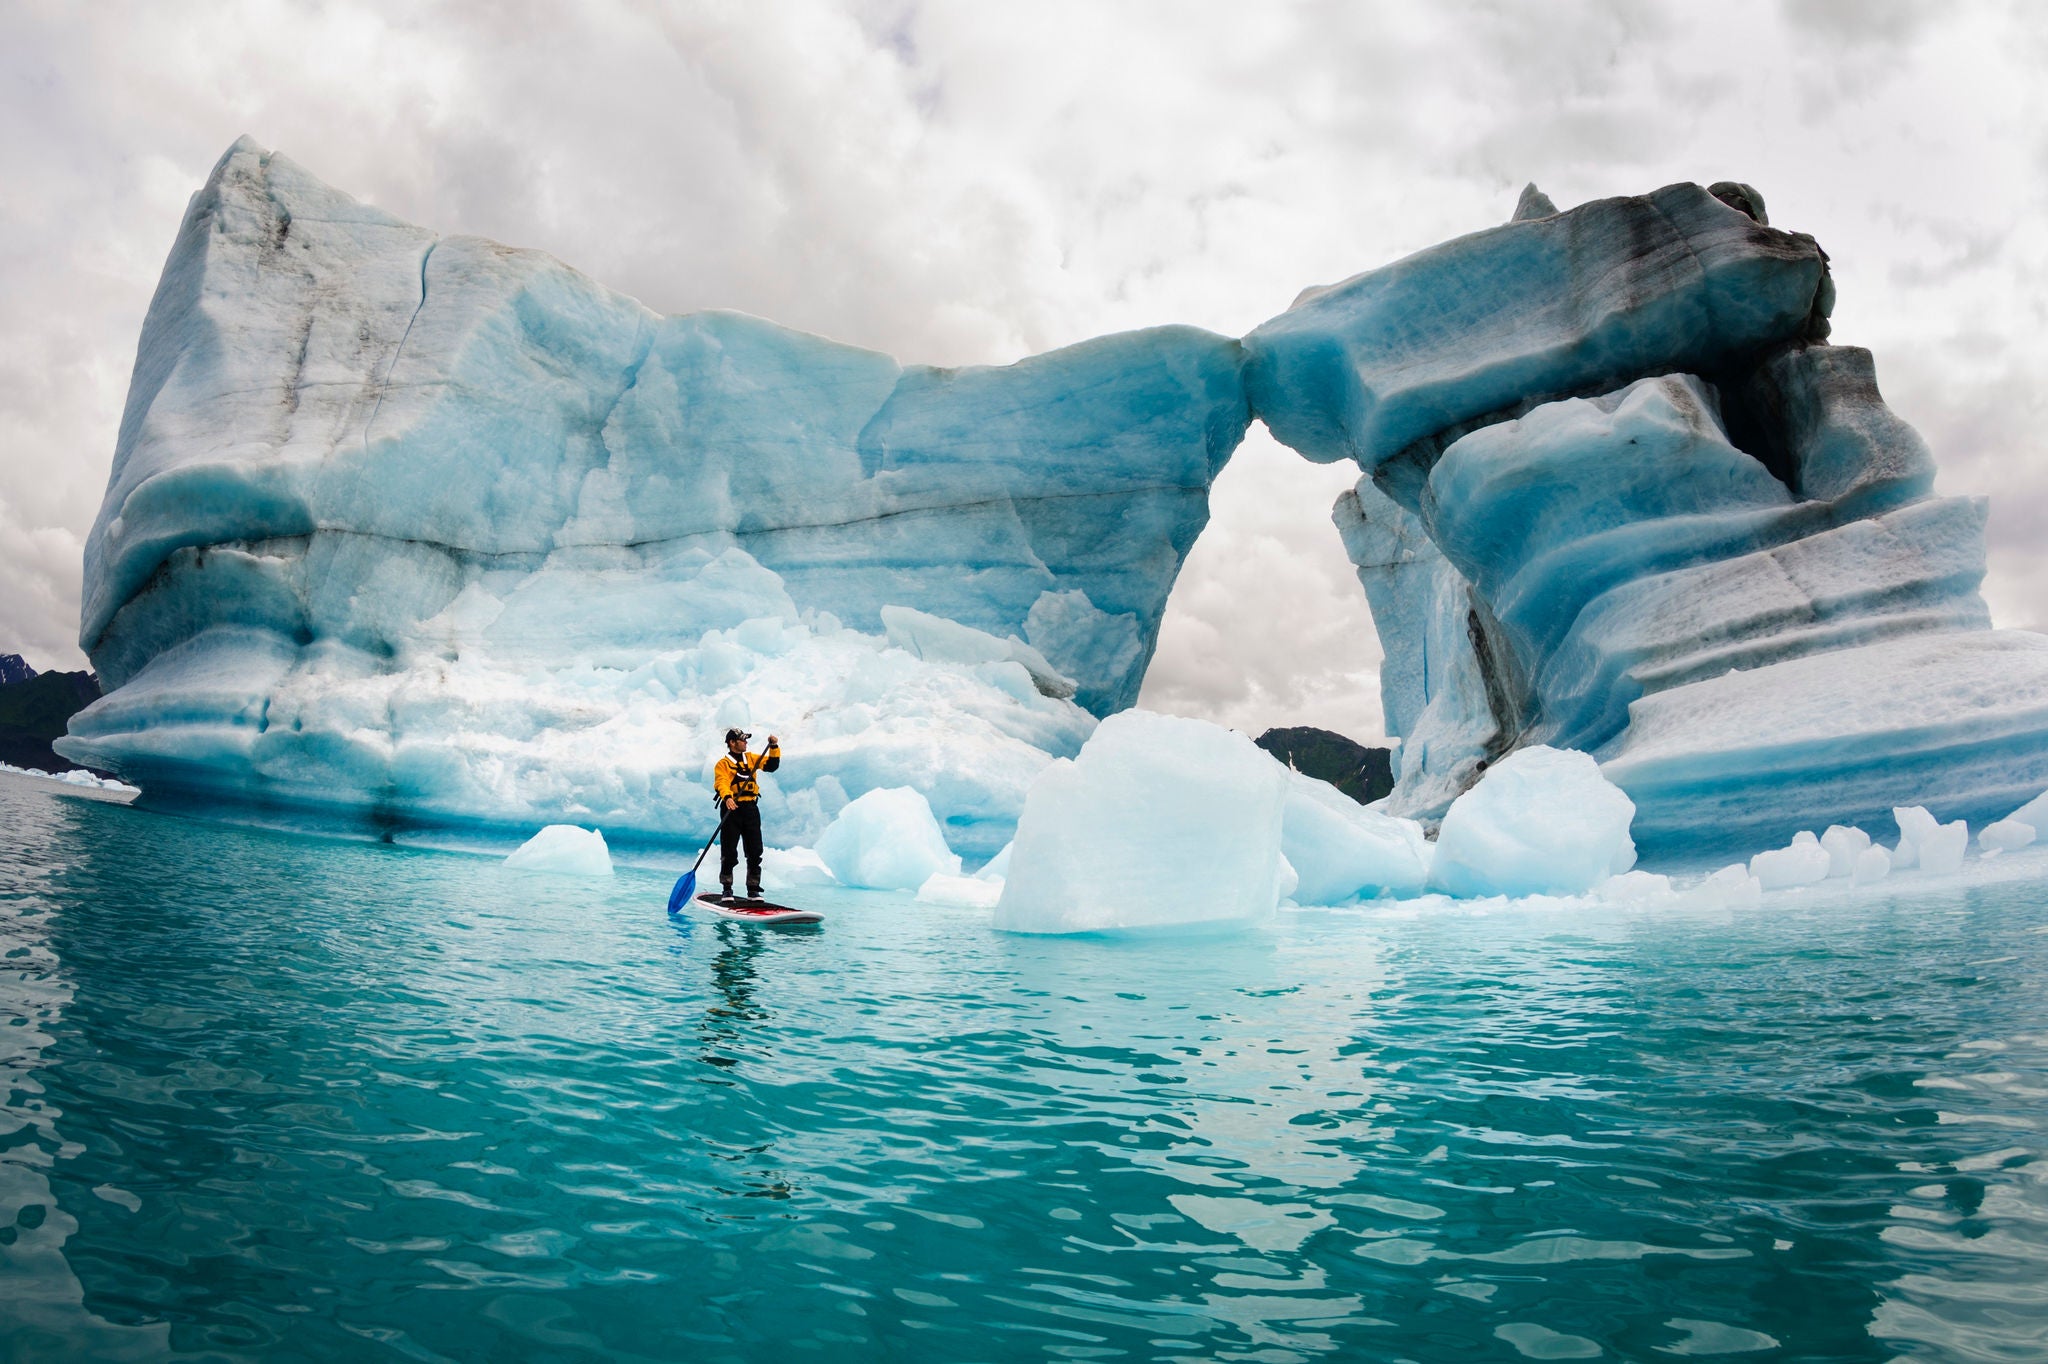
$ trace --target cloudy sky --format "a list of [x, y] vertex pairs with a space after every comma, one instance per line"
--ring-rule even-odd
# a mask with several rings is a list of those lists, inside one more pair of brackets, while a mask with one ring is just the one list
[[[1837, 340], [1873, 348], [1889, 402], [1927, 435], [1942, 463], [1941, 491], [1992, 495], [1989, 600], [2000, 625], [2048, 627], [2048, 95], [2048, 4], [1848, 0], [1567, 3], [912, 3], [908, 0], [390, 3], [0, 3], [0, 646], [44, 668], [75, 668], [82, 543], [103, 491], [140, 323], [187, 198], [238, 134], [282, 151], [334, 185], [426, 226], [541, 248], [662, 311], [733, 307], [922, 363], [999, 363], [1111, 330], [1182, 321], [1237, 335], [1286, 306], [1296, 293], [1503, 219], [1532, 178], [1562, 206], [1682, 180], [1744, 179], [1762, 189], [1775, 225], [1814, 233], [1834, 258]], [[1319, 722], [1367, 739], [1378, 733], [1377, 644], [1327, 511], [1348, 478], [1279, 449], [1257, 428], [1215, 489], [1214, 518], [1175, 589], [1145, 703], [1246, 727]]]

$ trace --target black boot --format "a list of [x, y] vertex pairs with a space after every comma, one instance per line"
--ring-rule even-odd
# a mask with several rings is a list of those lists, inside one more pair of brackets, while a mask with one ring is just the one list
[[721, 883], [720, 897], [724, 899], [733, 899], [731, 883]]

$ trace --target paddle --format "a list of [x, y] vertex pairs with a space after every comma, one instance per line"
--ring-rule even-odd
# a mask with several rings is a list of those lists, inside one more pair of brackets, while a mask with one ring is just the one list
[[668, 902], [668, 913], [672, 915], [681, 911], [694, 897], [697, 873], [712, 844], [717, 841], [722, 831], [726, 813], [721, 802], [719, 823], [690, 870], [683, 874], [676, 883]]

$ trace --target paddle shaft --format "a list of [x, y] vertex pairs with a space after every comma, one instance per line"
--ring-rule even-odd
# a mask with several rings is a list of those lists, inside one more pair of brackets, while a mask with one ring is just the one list
[[724, 802], [719, 801], [720, 817], [717, 827], [702, 849], [691, 870], [693, 876], [700, 867], [710, 848], [718, 839], [722, 831], [727, 812], [724, 807]]

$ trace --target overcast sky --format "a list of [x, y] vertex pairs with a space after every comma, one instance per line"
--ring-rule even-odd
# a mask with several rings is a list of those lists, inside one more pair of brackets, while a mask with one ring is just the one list
[[[1299, 292], [1506, 218], [1524, 181], [1534, 180], [1562, 206], [1682, 180], [1742, 179], [1764, 192], [1774, 225], [1814, 233], [1831, 254], [1839, 292], [1834, 339], [1872, 348], [1888, 401], [1927, 436], [1941, 462], [1941, 492], [1992, 494], [1990, 600], [1999, 625], [2048, 626], [2048, 227], [2048, 4], [1847, 0], [1718, 0], [1714, 3], [1141, 4], [837, 3], [316, 3], [0, 3], [0, 646], [43, 668], [75, 668], [82, 543], [103, 492], [140, 323], [187, 198], [238, 134], [284, 152], [330, 183], [422, 225], [540, 248], [663, 311], [732, 307], [922, 363], [998, 363], [1109, 331], [1179, 321], [1240, 335]], [[1366, 739], [1378, 734], [1377, 642], [1327, 512], [1345, 471], [1308, 465], [1255, 430], [1215, 489], [1214, 516], [1171, 601], [1145, 703], [1246, 727], [1318, 722]]]

